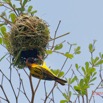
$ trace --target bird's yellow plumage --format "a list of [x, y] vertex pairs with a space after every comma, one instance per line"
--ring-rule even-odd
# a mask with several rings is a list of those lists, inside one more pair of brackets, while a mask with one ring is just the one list
[[66, 82], [68, 82], [64, 80], [59, 78], [47, 67], [45, 62], [44, 61], [42, 65], [40, 65], [36, 64], [33, 58], [30, 58], [26, 60], [26, 64], [28, 67], [30, 71], [31, 75], [37, 78], [47, 80], [53, 80], [61, 84], [61, 85], [65, 85]]

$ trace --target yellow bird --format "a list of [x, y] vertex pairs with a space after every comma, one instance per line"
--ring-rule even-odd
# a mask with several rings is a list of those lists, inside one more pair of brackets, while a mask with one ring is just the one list
[[47, 67], [45, 62], [44, 61], [42, 65], [38, 65], [35, 61], [34, 58], [29, 58], [26, 60], [26, 64], [30, 71], [31, 75], [39, 79], [48, 80], [53, 80], [61, 84], [62, 85], [66, 85], [64, 84], [68, 82], [67, 81], [59, 78]]

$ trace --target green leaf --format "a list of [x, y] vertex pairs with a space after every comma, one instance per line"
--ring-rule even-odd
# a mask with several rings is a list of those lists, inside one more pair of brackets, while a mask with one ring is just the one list
[[68, 100], [68, 95], [66, 93], [62, 93], [62, 94], [64, 97], [64, 98]]
[[64, 75], [64, 72], [59, 70], [60, 69], [55, 70], [51, 69], [52, 72], [60, 78], [61, 77]]
[[94, 79], [95, 81], [97, 77], [94, 77], [94, 78], [90, 80], [90, 83], [94, 81]]
[[35, 10], [31, 12], [31, 15], [35, 15], [33, 14], [37, 13], [37, 10]]
[[91, 74], [92, 73], [96, 71], [96, 69], [92, 67], [90, 70]]
[[63, 55], [66, 56], [68, 58], [72, 59], [73, 58], [73, 54], [71, 54], [68, 52], [67, 52]]
[[93, 44], [89, 44], [89, 52], [91, 52], [91, 53], [95, 51], [94, 46], [93, 48]]
[[2, 38], [0, 36], [0, 44], [2, 44]]
[[97, 73], [98, 72], [94, 72], [92, 75], [93, 78]]
[[11, 1], [9, 0], [3, 0], [4, 2], [9, 3]]
[[79, 68], [78, 64], [75, 64], [76, 69], [78, 70]]
[[1, 32], [4, 36], [6, 33], [6, 27], [2, 26], [0, 29], [1, 29]]
[[90, 76], [86, 76], [84, 79], [86, 85], [88, 85], [90, 80]]
[[13, 13], [11, 13], [10, 16], [12, 22], [15, 22], [16, 18], [16, 15]]
[[80, 86], [83, 87], [84, 85], [84, 80], [82, 78], [80, 81]]
[[25, 6], [28, 1], [29, 0], [24, 0], [23, 4], [23, 8]]
[[80, 48], [80, 46], [78, 46], [78, 47], [74, 49], [75, 54], [80, 54], [81, 53]]
[[5, 23], [1, 23], [0, 26], [0, 27], [4, 25], [5, 25]]
[[87, 93], [87, 91], [86, 90], [82, 90], [81, 95], [86, 95]]
[[0, 6], [3, 6], [2, 2], [1, 4], [0, 2]]
[[81, 52], [82, 51], [78, 51], [74, 54], [80, 54]]
[[59, 78], [63, 76], [64, 74], [64, 72], [62, 71], [60, 71], [58, 76]]
[[103, 64], [103, 60], [100, 60], [95, 64], [96, 66], [99, 65]]
[[29, 6], [28, 8], [28, 12], [31, 12], [33, 7], [34, 6]]
[[51, 69], [51, 70], [55, 75], [59, 75], [57, 74], [61, 71], [59, 69], [55, 70]]
[[79, 45], [76, 49], [75, 47], [75, 51], [79, 51], [80, 50], [80, 46]]
[[19, 12], [23, 12], [25, 9], [26, 8], [14, 8]]
[[67, 103], [69, 101], [67, 100], [61, 100], [60, 103]]
[[93, 62], [95, 64], [99, 59], [99, 57], [96, 57]]
[[52, 50], [46, 50], [47, 55], [48, 54], [52, 54]]
[[77, 80], [77, 76], [74, 76], [74, 78], [72, 78], [70, 84], [71, 84]]
[[89, 44], [89, 51], [92, 52], [93, 50], [93, 45], [91, 44]]
[[62, 49], [63, 45], [62, 43], [60, 44], [55, 46], [54, 50], [58, 50]]
[[103, 58], [103, 53], [101, 56], [102, 60]]
[[86, 72], [84, 67], [82, 67], [82, 70], [86, 76]]
[[85, 64], [86, 69], [90, 68], [89, 67], [89, 63], [87, 61]]
[[81, 88], [78, 86], [74, 86], [74, 89], [79, 92], [80, 90], [81, 92]]

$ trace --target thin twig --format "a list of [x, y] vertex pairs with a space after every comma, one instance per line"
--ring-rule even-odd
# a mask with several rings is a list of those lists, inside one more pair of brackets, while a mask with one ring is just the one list
[[10, 103], [9, 99], [8, 98], [6, 93], [5, 92], [4, 88], [1, 86], [0, 86], [5, 97], [7, 102]]
[[82, 96], [82, 103], [85, 103], [84, 98], [84, 96]]
[[14, 95], [16, 99], [16, 94], [12, 83], [9, 79], [10, 84], [14, 94]]
[[[57, 27], [55, 32], [54, 37], [55, 38], [56, 38], [57, 32], [59, 28], [61, 21], [62, 20], [60, 20]], [[55, 39], [54, 38], [53, 42], [51, 50], [54, 48], [55, 43]]]
[[4, 75], [2, 74], [1, 86], [2, 84], [3, 86], [3, 83]]
[[1, 69], [0, 70], [0, 71], [8, 81], [10, 84], [15, 97], [16, 99], [16, 94], [12, 83], [10, 79], [3, 73]]
[[21, 81], [23, 90], [25, 92], [22, 92], [25, 96], [29, 102], [30, 103], [31, 103], [26, 93], [24, 86], [23, 81]]
[[55, 103], [54, 97], [54, 93], [52, 91], [52, 97], [53, 103]]
[[0, 17], [4, 20], [6, 24], [8, 24], [12, 25], [12, 23], [8, 20], [2, 16], [0, 14]]
[[87, 90], [86, 97], [86, 103], [88, 103], [88, 92]]
[[62, 37], [67, 35], [71, 33], [69, 32], [66, 33], [55, 38], [50, 39], [49, 41], [55, 40]]
[[6, 99], [0, 96], [0, 97], [2, 100], [7, 101]]
[[47, 96], [46, 85], [46, 81], [44, 81], [44, 86], [45, 94], [45, 98]]
[[0, 2], [1, 5], [8, 9], [12, 11], [12, 9], [5, 5], [4, 6], [5, 3], [4, 2]]
[[34, 98], [35, 96], [35, 94], [39, 86], [41, 80], [40, 78], [35, 89], [34, 94]]
[[[62, 71], [68, 59], [69, 58], [66, 58], [62, 66], [60, 71]], [[72, 46], [73, 45], [70, 45], [69, 52], [70, 53]]]
[[70, 70], [72, 66], [72, 63], [69, 68], [63, 77], [65, 77], [68, 73]]
[[92, 93], [90, 97], [89, 102], [90, 103], [91, 100], [93, 96], [93, 92], [97, 92], [96, 91], [99, 87], [103, 81], [103, 80], [101, 80], [97, 87], [95, 89]]
[[93, 102], [95, 103], [95, 99], [93, 95]]
[[29, 77], [29, 74], [25, 71], [27, 70], [23, 69], [27, 76]]
[[30, 74], [29, 78], [31, 89], [32, 94], [31, 103], [34, 103], [34, 95], [35, 93], [32, 81], [32, 75]]
[[54, 84], [54, 85], [49, 93], [46, 97], [44, 101], [44, 103], [46, 103], [47, 100], [49, 96], [50, 96], [54, 89], [56, 85], [56, 81]]

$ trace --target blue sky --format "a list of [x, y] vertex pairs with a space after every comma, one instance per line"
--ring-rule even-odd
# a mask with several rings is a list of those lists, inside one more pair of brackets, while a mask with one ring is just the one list
[[[77, 43], [81, 48], [82, 53], [74, 58], [73, 60], [69, 60], [66, 65], [65, 67], [66, 71], [69, 65], [70, 66], [71, 62], [74, 66], [76, 64], [74, 63], [79, 63], [80, 65], [84, 65], [84, 62], [89, 60], [90, 59], [90, 55], [88, 51], [88, 44], [92, 42], [94, 41], [92, 40], [97, 40], [96, 45], [96, 50], [95, 55], [98, 55], [99, 52], [103, 52], [103, 46], [102, 48], [103, 40], [103, 0], [33, 0], [29, 3], [34, 6], [34, 9], [38, 10], [37, 14], [36, 15], [45, 20], [50, 26], [50, 31], [51, 37], [53, 36], [59, 20], [61, 20], [61, 24], [59, 29], [57, 35], [59, 35], [63, 34], [67, 32], [71, 32], [70, 35], [66, 36], [59, 40], [58, 38], [58, 43], [64, 40], [68, 41], [71, 43]], [[61, 68], [62, 64], [62, 61], [63, 63], [65, 59], [63, 57], [56, 54], [53, 55], [48, 57], [46, 61], [47, 61], [47, 65], [52, 67], [54, 69]], [[3, 68], [3, 70], [8, 69], [9, 64], [5, 65], [4, 65], [7, 61], [5, 58], [0, 64], [0, 69]], [[0, 57], [7, 52], [4, 48], [0, 46]], [[41, 99], [40, 94], [37, 94], [36, 102], [37, 100], [41, 101], [38, 103], [43, 103]], [[43, 95], [43, 86], [42, 88], [43, 83], [41, 83], [40, 87], [38, 91], [38, 92], [42, 92]], [[22, 103], [27, 103], [24, 97], [21, 100]], [[59, 103], [59, 99], [58, 93], [60, 93], [56, 91], [57, 95], [57, 98], [56, 98], [58, 102]], [[20, 72], [22, 77], [24, 77], [23, 71], [21, 70]], [[100, 97], [98, 103], [102, 103], [102, 99]], [[66, 45], [63, 50], [64, 51], [68, 49], [68, 48]], [[48, 88], [50, 87], [49, 82], [47, 82]], [[37, 80], [35, 79], [33, 80], [37, 82]], [[23, 81], [26, 83], [26, 80]], [[15, 76], [14, 74], [14, 77], [16, 80]], [[14, 83], [16, 83], [15, 81], [14, 79]], [[27, 88], [29, 88], [28, 86], [27, 84]], [[12, 96], [9, 97], [12, 98]], [[96, 98], [98, 98], [97, 95]], [[8, 92], [10, 92], [9, 90]], [[30, 92], [29, 90], [28, 92]], [[12, 101], [11, 103], [13, 103]], [[8, 76], [8, 73], [7, 74]], [[13, 99], [12, 100], [13, 102]]]

